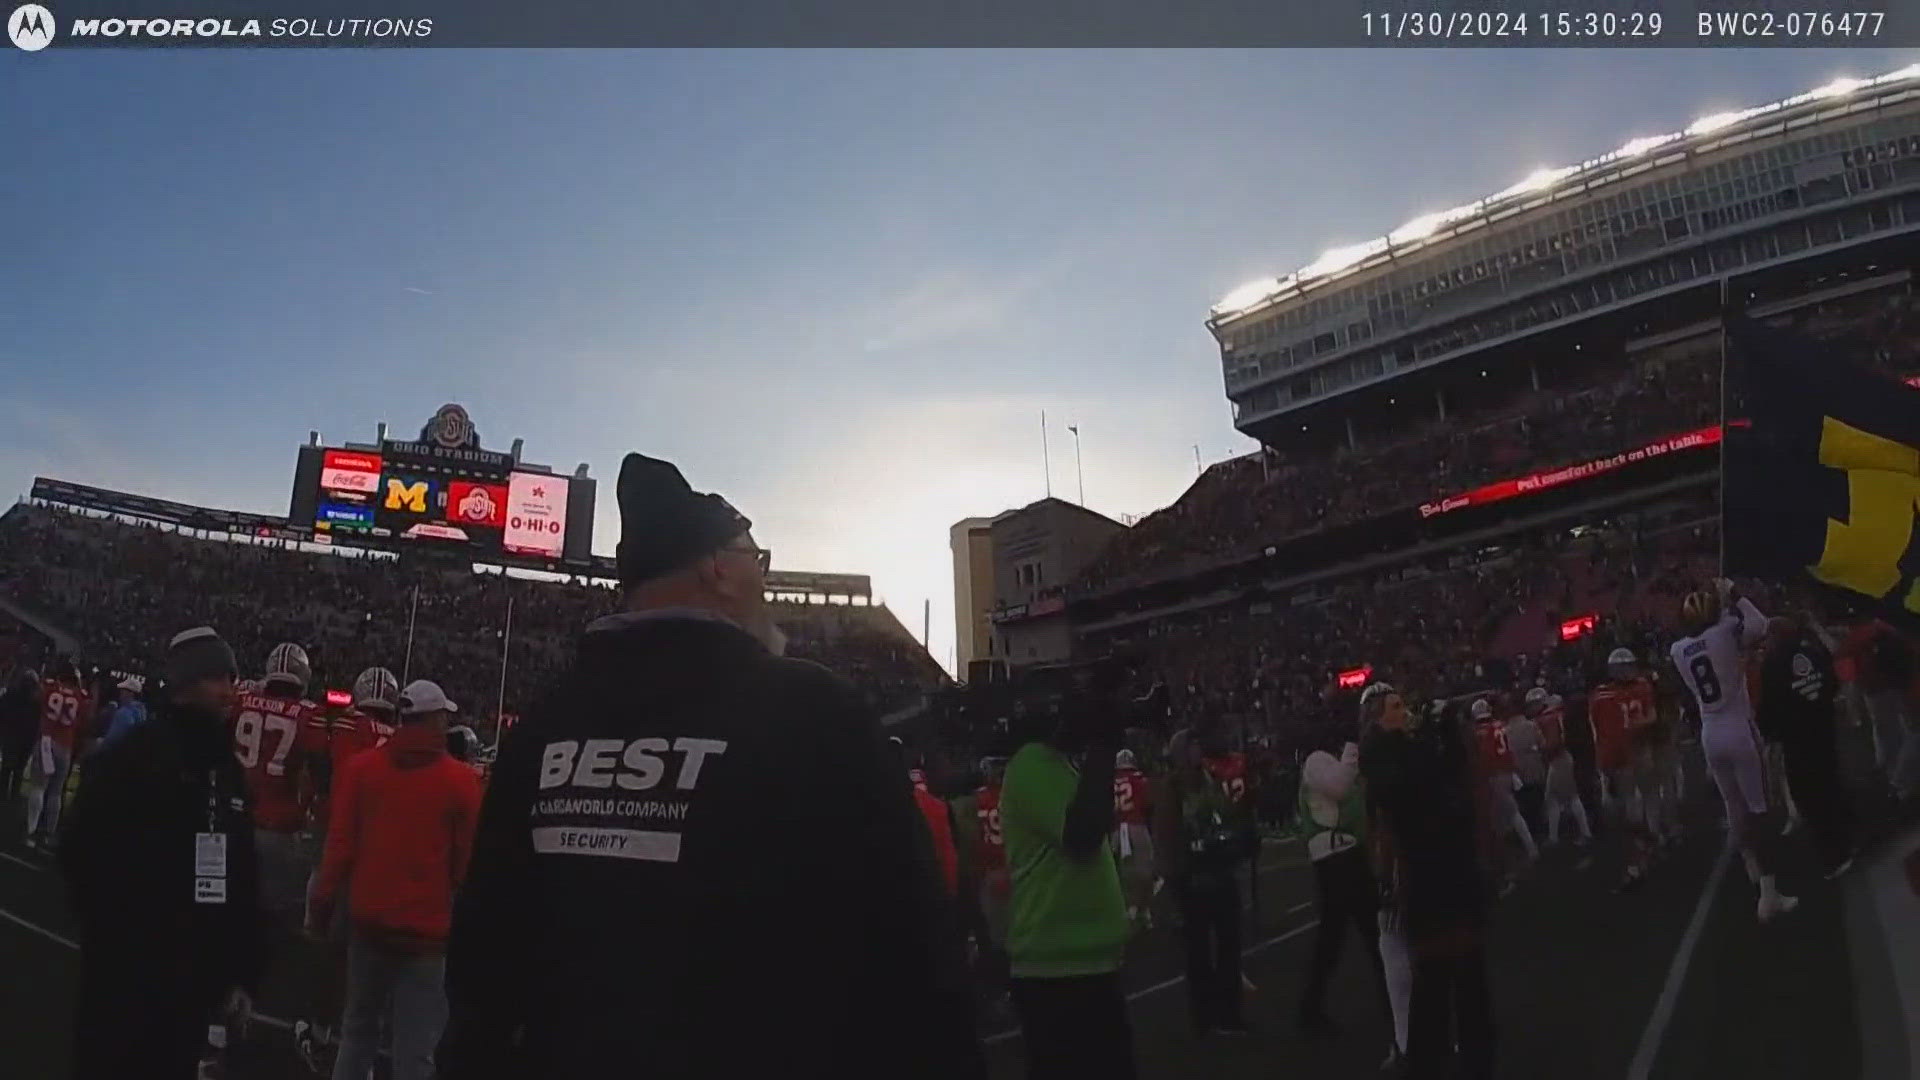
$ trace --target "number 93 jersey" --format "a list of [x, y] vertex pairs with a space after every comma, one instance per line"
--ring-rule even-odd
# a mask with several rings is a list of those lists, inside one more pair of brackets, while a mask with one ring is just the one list
[[251, 691], [240, 693], [232, 724], [233, 746], [236, 757], [243, 770], [254, 805], [255, 825], [273, 832], [295, 832], [303, 826], [305, 816], [296, 779], [304, 757], [324, 750], [324, 733], [313, 721], [315, 706], [302, 700], [271, 697]]
[[1670, 651], [1672, 662], [1698, 706], [1702, 722], [1750, 722], [1754, 717], [1742, 660], [1742, 650], [1755, 642], [1764, 634], [1766, 619], [1748, 600], [1740, 599], [1740, 615], [1729, 612], [1702, 633], [1676, 641]]

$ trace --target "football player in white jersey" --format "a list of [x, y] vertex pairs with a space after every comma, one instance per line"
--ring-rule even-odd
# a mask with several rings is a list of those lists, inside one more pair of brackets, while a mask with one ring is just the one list
[[1698, 706], [1701, 719], [1701, 745], [1710, 772], [1726, 806], [1730, 841], [1740, 850], [1750, 878], [1760, 889], [1757, 914], [1763, 923], [1798, 906], [1796, 898], [1781, 894], [1758, 849], [1768, 832], [1759, 820], [1768, 812], [1768, 793], [1761, 748], [1741, 661], [1743, 650], [1762, 639], [1768, 621], [1750, 601], [1738, 595], [1731, 581], [1721, 580], [1712, 589], [1693, 592], [1682, 601], [1682, 621], [1689, 635], [1673, 643], [1670, 652], [1676, 670]]

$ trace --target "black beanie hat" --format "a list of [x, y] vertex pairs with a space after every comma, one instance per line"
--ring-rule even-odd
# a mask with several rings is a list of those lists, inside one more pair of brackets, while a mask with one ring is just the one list
[[171, 685], [182, 686], [207, 678], [222, 675], [235, 676], [238, 670], [236, 659], [229, 645], [210, 627], [203, 626], [181, 632], [170, 641], [165, 658], [166, 681]]
[[616, 549], [616, 566], [622, 586], [632, 586], [678, 569], [749, 531], [753, 524], [719, 495], [694, 492], [675, 464], [631, 452], [624, 458], [617, 485], [617, 499], [621, 516], [621, 538]]

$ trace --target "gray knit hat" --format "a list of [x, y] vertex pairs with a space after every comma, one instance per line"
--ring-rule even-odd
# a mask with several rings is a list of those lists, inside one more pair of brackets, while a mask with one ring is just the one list
[[166, 683], [176, 687], [218, 676], [237, 676], [238, 668], [235, 655], [230, 647], [212, 627], [201, 626], [181, 632], [169, 642], [165, 659]]

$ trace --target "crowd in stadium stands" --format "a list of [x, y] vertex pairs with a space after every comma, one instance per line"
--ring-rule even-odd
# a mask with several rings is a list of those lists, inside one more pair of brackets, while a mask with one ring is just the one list
[[[1390, 440], [1323, 455], [1270, 456], [1264, 467], [1257, 453], [1210, 468], [1175, 504], [1144, 518], [1108, 547], [1071, 591], [1079, 595], [1110, 592], [1233, 558], [1243, 558], [1284, 539], [1402, 509], [1498, 480], [1599, 458], [1714, 422], [1720, 406], [1719, 338], [1709, 333], [1609, 362], [1596, 362], [1582, 380], [1523, 395], [1493, 412], [1441, 419], [1435, 411]], [[1796, 314], [1799, 330], [1843, 346], [1859, 343], [1855, 359], [1903, 377], [1920, 371], [1920, 313], [1909, 294], [1851, 299]]]
[[[85, 663], [138, 672], [172, 633], [201, 623], [221, 630], [251, 673], [276, 643], [292, 640], [307, 647], [320, 685], [345, 689], [361, 669], [376, 665], [430, 675], [478, 717], [491, 717], [502, 698], [501, 656], [508, 653], [505, 712], [522, 712], [568, 660], [575, 635], [590, 621], [619, 607], [610, 587], [581, 581], [538, 580], [435, 563], [285, 549], [281, 546], [197, 538], [162, 529], [21, 503], [0, 520], [0, 592], [79, 637]], [[882, 607], [780, 602], [775, 617], [790, 638], [789, 654], [817, 661], [853, 679], [881, 712], [908, 706], [944, 678], [937, 666]], [[502, 642], [512, 601], [511, 639]]]
[[[1223, 722], [1242, 736], [1256, 776], [1270, 780], [1264, 813], [1276, 821], [1291, 811], [1292, 774], [1306, 753], [1335, 744], [1352, 729], [1359, 687], [1338, 688], [1338, 673], [1363, 668], [1395, 685], [1444, 696], [1528, 687], [1541, 680], [1561, 694], [1587, 687], [1611, 649], [1624, 645], [1653, 658], [1671, 637], [1681, 596], [1715, 571], [1718, 534], [1710, 498], [1688, 503], [1676, 524], [1643, 533], [1622, 524], [1574, 533], [1565, 526], [1515, 538], [1490, 551], [1457, 551], [1376, 574], [1364, 574], [1177, 627], [1161, 624], [1141, 640], [1116, 643], [1112, 651], [1133, 666], [1128, 695], [1148, 705], [1134, 749], [1145, 760], [1156, 760], [1172, 730], [1198, 722]], [[949, 729], [937, 762], [963, 774], [971, 757], [992, 748], [994, 716], [977, 716], [971, 729]], [[1561, 623], [1589, 613], [1598, 617], [1592, 631], [1569, 642], [1560, 638]]]

